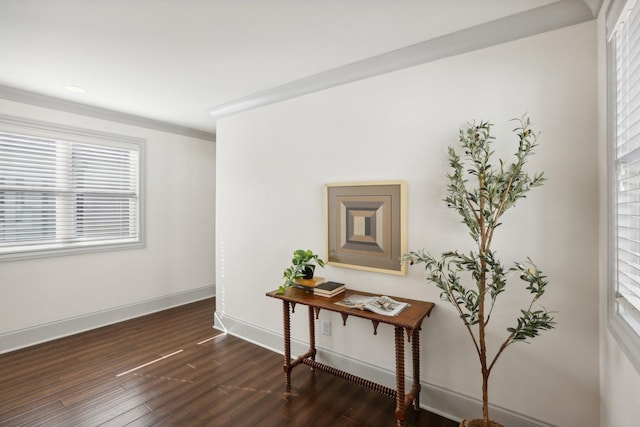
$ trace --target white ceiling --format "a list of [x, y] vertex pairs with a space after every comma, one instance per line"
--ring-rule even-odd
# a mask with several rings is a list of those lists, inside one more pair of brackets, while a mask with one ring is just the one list
[[[303, 78], [440, 36], [555, 2], [549, 0], [211, 0], [0, 0], [0, 85], [143, 117], [208, 132], [215, 131], [215, 120], [208, 112], [211, 108]], [[63, 86], [71, 84], [85, 87], [89, 93], [80, 95], [66, 91]], [[600, 5], [598, 0], [585, 0], [593, 10]]]

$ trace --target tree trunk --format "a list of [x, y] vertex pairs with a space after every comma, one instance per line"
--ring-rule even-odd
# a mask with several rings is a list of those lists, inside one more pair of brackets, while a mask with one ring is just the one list
[[489, 427], [489, 419], [488, 396], [488, 389], [489, 371], [487, 366], [486, 347], [484, 326], [484, 321], [485, 320], [481, 319], [480, 328], [480, 342], [481, 352], [480, 356], [482, 375], [482, 391], [483, 409], [483, 413], [484, 427]]

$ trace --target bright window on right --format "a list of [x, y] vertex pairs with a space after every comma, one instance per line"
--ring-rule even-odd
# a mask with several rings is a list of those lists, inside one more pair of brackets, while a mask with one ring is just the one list
[[640, 10], [635, 1], [627, 1], [617, 14], [608, 34], [608, 66], [610, 83], [609, 122], [610, 135], [609, 154], [609, 183], [610, 227], [609, 240], [610, 268], [610, 283], [608, 307], [609, 328], [640, 373]]

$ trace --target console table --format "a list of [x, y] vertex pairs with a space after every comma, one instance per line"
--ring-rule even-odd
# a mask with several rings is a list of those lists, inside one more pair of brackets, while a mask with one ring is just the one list
[[[391, 296], [395, 300], [411, 304], [396, 316], [387, 316], [352, 308], [347, 308], [334, 303], [353, 294], [374, 296], [372, 294], [348, 290], [332, 298], [321, 297], [297, 288], [287, 288], [283, 294], [279, 294], [275, 291], [268, 292], [266, 296], [282, 300], [283, 306], [284, 344], [284, 367], [286, 389], [291, 390], [291, 370], [300, 363], [315, 369], [332, 374], [396, 399], [396, 417], [398, 426], [405, 426], [407, 407], [413, 404], [415, 410], [419, 410], [420, 374], [419, 369], [420, 359], [419, 333], [423, 319], [429, 315], [434, 306], [431, 302], [413, 300]], [[395, 329], [396, 389], [387, 387], [318, 362], [316, 362], [315, 329], [315, 321], [322, 309], [340, 313], [345, 326], [349, 315], [370, 320], [375, 334], [380, 323], [392, 325]], [[290, 329], [290, 315], [298, 304], [308, 306], [309, 336], [309, 350], [295, 359], [291, 360]], [[404, 339], [405, 334], [412, 347], [413, 375], [413, 383], [409, 392], [405, 394]]]

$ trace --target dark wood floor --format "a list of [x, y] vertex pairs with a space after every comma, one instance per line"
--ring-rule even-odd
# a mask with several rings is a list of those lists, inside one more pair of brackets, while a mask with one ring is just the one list
[[[304, 365], [293, 370], [291, 393], [285, 393], [282, 368], [282, 356], [229, 335], [224, 335], [211, 328], [215, 301], [209, 299], [6, 354], [0, 356], [0, 426], [248, 426], [395, 426], [395, 400], [324, 373], [311, 371]], [[457, 427], [457, 423], [424, 411], [410, 411], [408, 426]]]

